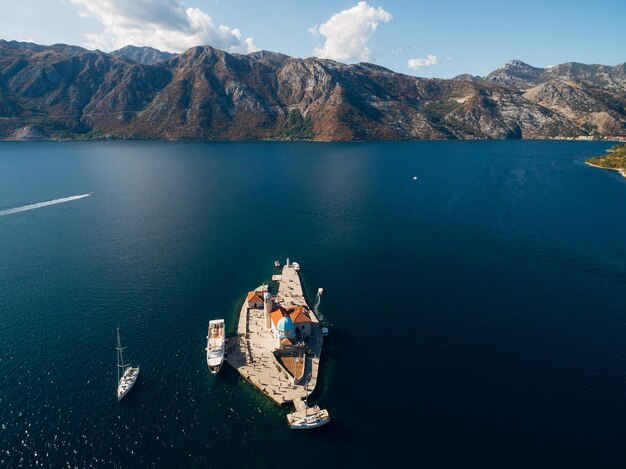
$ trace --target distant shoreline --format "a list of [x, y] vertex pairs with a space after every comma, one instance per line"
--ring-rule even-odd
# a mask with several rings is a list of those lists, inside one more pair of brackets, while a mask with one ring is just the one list
[[585, 161], [585, 164], [596, 168], [607, 170], [611, 170], [618, 171], [625, 179], [626, 177], [626, 169], [620, 168], [610, 168], [601, 166]]
[[[104, 136], [102, 137], [57, 137], [23, 138], [0, 137], [0, 142], [100, 142], [109, 141], [156, 142], [160, 141], [165, 142], [275, 142], [298, 142], [331, 143], [384, 142], [399, 142], [414, 141], [433, 142], [454, 141], [461, 142], [484, 141], [544, 141], [597, 142], [626, 143], [626, 137], [616, 136], [596, 139], [584, 137], [566, 137], [502, 138], [474, 138], [452, 139], [426, 139], [408, 138], [386, 139], [377, 138], [371, 139], [339, 139], [335, 140], [317, 139], [273, 138], [171, 138], [149, 137], [114, 137]], [[599, 166], [590, 164], [599, 168], [606, 169]]]

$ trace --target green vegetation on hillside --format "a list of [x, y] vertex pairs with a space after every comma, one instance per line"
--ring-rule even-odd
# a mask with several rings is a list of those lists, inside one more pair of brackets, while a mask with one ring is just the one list
[[426, 114], [430, 116], [439, 120], [443, 119], [446, 115], [458, 108], [461, 104], [453, 99], [452, 101], [444, 101], [433, 103], [426, 105], [423, 109]]
[[312, 128], [313, 123], [310, 116], [303, 117], [301, 113], [298, 109], [292, 109], [289, 113], [287, 123], [287, 127], [283, 134], [284, 138], [297, 140], [304, 139], [312, 139], [314, 135]]
[[601, 156], [587, 159], [586, 162], [592, 165], [607, 169], [626, 170], [626, 144], [618, 144], [608, 150], [608, 154]]

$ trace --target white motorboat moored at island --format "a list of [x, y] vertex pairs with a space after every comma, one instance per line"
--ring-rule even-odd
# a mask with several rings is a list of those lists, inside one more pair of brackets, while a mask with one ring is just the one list
[[210, 321], [208, 329], [206, 355], [208, 368], [212, 374], [217, 374], [220, 370], [224, 361], [226, 340], [225, 339], [225, 327], [224, 318]]
[[324, 289], [320, 287], [319, 289], [318, 287], [318, 293], [317, 291], [318, 296], [321, 296], [323, 293]]
[[297, 273], [300, 269], [300, 267], [299, 263], [295, 262], [294, 262], [291, 264], [293, 268]]
[[274, 262], [275, 267], [279, 268], [281, 265], [280, 266], [280, 262], [279, 260], [275, 260], [275, 264]]
[[318, 406], [308, 407], [307, 402], [307, 397], [303, 400], [293, 402], [297, 410], [287, 416], [290, 429], [298, 430], [311, 429], [316, 428], [329, 423], [330, 419], [329, 413], [326, 409], [322, 409]]
[[117, 396], [119, 402], [127, 394], [137, 381], [139, 371], [139, 367], [133, 367], [129, 364], [124, 364], [123, 355], [123, 349], [121, 346], [119, 331], [119, 326], [117, 329], [117, 351], [118, 365], [117, 363], [118, 371], [118, 377]]
[[299, 430], [317, 428], [330, 422], [330, 417], [328, 411], [325, 409], [320, 409], [318, 405], [311, 408], [307, 408], [307, 414], [303, 416], [294, 416], [290, 413], [288, 417], [290, 429]]

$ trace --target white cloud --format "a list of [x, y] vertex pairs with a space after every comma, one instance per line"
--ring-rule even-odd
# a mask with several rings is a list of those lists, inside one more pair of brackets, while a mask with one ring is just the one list
[[439, 63], [439, 60], [437, 56], [430, 54], [428, 54], [426, 58], [419, 58], [409, 59], [407, 64], [408, 68], [415, 69], [422, 67], [427, 67]]
[[374, 57], [368, 45], [380, 22], [389, 22], [393, 16], [381, 7], [376, 8], [369, 6], [366, 2], [362, 1], [355, 6], [335, 14], [327, 22], [313, 27], [309, 31], [316, 36], [325, 36], [324, 45], [316, 48], [313, 53], [317, 57], [343, 61], [373, 61]]
[[111, 49], [103, 35], [88, 33], [84, 35], [86, 36], [87, 42], [85, 45], [87, 48], [95, 50], [106, 50]]
[[209, 45], [232, 52], [252, 52], [258, 50], [252, 38], [243, 39], [240, 30], [222, 25], [216, 27], [211, 17], [198, 8], [185, 8], [183, 0], [69, 0], [87, 9], [78, 13], [80, 17], [91, 16], [100, 20], [104, 27], [103, 34], [87, 34], [87, 46], [107, 50], [116, 49], [130, 44], [140, 46], [148, 45], [165, 51], [180, 52], [197, 45]]

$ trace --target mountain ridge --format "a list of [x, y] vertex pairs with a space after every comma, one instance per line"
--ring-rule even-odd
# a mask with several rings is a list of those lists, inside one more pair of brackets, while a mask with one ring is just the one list
[[151, 64], [160, 62], [168, 59], [172, 57], [176, 54], [159, 50], [148, 46], [140, 46], [128, 45], [109, 53], [111, 54], [125, 57], [144, 64]]
[[149, 48], [131, 46], [109, 53], [60, 44], [49, 46], [0, 40], [0, 138], [79, 138], [252, 139], [307, 139], [324, 141], [390, 139], [576, 138], [626, 137], [626, 64], [611, 66], [568, 63], [542, 69], [513, 60], [484, 77], [461, 76], [451, 79], [423, 78], [397, 73], [379, 65], [366, 63], [348, 64], [312, 57], [301, 59], [270, 51], [260, 51], [249, 54], [233, 54], [208, 46], [198, 46], [176, 55]]

